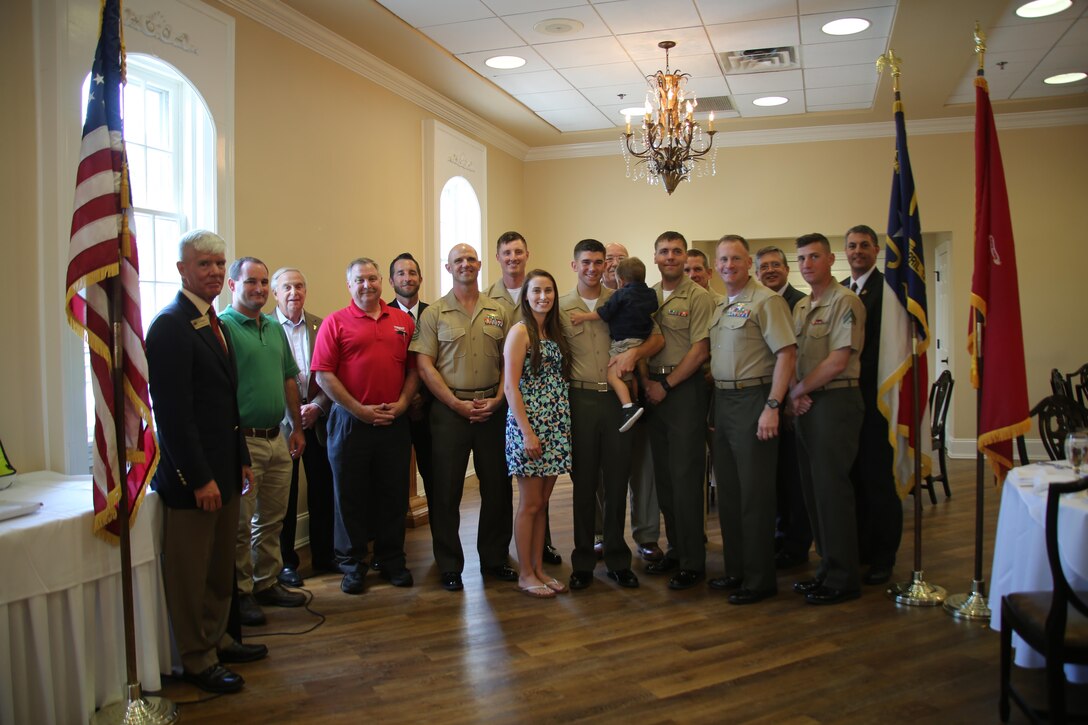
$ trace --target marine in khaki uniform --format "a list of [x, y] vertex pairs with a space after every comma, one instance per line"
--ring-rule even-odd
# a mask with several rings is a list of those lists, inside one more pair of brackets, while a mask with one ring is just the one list
[[664, 516], [668, 546], [666, 557], [647, 566], [647, 573], [662, 574], [679, 568], [667, 585], [673, 589], [686, 589], [695, 585], [705, 575], [704, 506], [703, 492], [707, 407], [706, 385], [700, 368], [709, 356], [708, 330], [713, 304], [708, 293], [683, 274], [687, 243], [681, 233], [671, 231], [661, 234], [655, 242], [655, 259], [663, 280], [654, 287], [661, 304], [655, 318], [665, 338], [665, 347], [648, 361], [648, 378], [642, 381], [647, 399], [650, 403], [649, 428], [659, 504]]
[[802, 487], [820, 560], [814, 579], [797, 582], [794, 587], [811, 604], [834, 604], [860, 597], [860, 585], [854, 493], [849, 474], [856, 455], [864, 408], [858, 384], [861, 351], [864, 343], [865, 309], [858, 296], [832, 279], [831, 270], [835, 257], [825, 236], [814, 232], [797, 239], [798, 264], [802, 275], [813, 290], [794, 307], [794, 328], [798, 344], [796, 382], [789, 391], [790, 404], [797, 417], [798, 452]]
[[446, 268], [453, 278], [453, 290], [423, 311], [409, 350], [416, 353], [419, 375], [435, 398], [430, 415], [432, 438], [437, 444], [433, 451], [434, 483], [428, 508], [434, 553], [445, 590], [461, 590], [464, 555], [459, 536], [460, 510], [469, 452], [473, 454], [481, 499], [477, 545], [482, 572], [506, 581], [517, 581], [517, 573], [505, 563], [512, 534], [512, 491], [505, 461], [505, 401], [502, 384], [502, 350], [510, 319], [504, 305], [480, 294], [478, 284], [481, 263], [474, 248], [461, 244], [450, 251]]
[[[575, 245], [572, 267], [577, 276], [577, 287], [559, 299], [561, 324], [572, 358], [570, 393], [573, 463], [572, 478], [573, 488], [574, 549], [571, 559], [573, 569], [570, 579], [570, 589], [584, 589], [592, 583], [597, 559], [594, 547], [596, 492], [600, 483], [604, 492], [602, 508], [604, 558], [608, 576], [622, 587], [638, 587], [638, 579], [630, 569], [632, 556], [624, 537], [625, 499], [632, 466], [634, 432], [620, 433], [621, 408], [607, 381], [610, 341], [608, 324], [599, 320], [572, 325], [569, 316], [573, 312], [592, 312], [613, 294], [601, 284], [605, 263], [605, 248], [598, 240], [586, 239]], [[658, 331], [640, 345], [616, 357], [621, 369], [633, 369], [637, 360], [658, 350], [665, 342]]]
[[520, 302], [520, 292], [525, 278], [529, 254], [527, 243], [522, 235], [515, 231], [509, 231], [502, 234], [497, 240], [495, 258], [499, 265], [501, 275], [484, 293], [488, 298], [498, 301], [506, 305], [512, 325], [521, 319]]
[[717, 246], [717, 268], [728, 293], [716, 307], [710, 325], [711, 366], [715, 388], [713, 450], [715, 476], [720, 490], [719, 511], [726, 576], [710, 580], [709, 587], [718, 590], [737, 589], [729, 597], [730, 604], [752, 604], [777, 593], [774, 556], [775, 488], [778, 458], [780, 409], [794, 375], [796, 344], [787, 301], [751, 277], [752, 262], [747, 241], [737, 235], [726, 235]]

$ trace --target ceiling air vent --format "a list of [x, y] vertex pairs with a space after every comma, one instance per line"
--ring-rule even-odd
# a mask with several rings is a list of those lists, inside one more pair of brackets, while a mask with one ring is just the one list
[[712, 112], [719, 113], [733, 112], [735, 109], [729, 96], [714, 96], [710, 97], [698, 97], [698, 102], [697, 111], [700, 113]]
[[797, 56], [797, 51], [795, 47], [768, 48], [728, 51], [720, 54], [721, 61], [727, 75], [732, 74], [787, 70], [799, 67]]

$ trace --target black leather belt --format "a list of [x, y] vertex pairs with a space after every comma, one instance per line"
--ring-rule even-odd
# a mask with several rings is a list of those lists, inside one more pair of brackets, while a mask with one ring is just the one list
[[279, 427], [265, 428], [242, 428], [241, 431], [245, 437], [251, 437], [269, 440], [273, 440], [279, 437], [281, 432]]
[[602, 393], [608, 393], [611, 389], [608, 383], [587, 382], [574, 380], [571, 380], [569, 384], [571, 389], [587, 390]]
[[774, 381], [771, 376], [764, 376], [745, 379], [727, 381], [725, 380], [715, 380], [714, 384], [717, 389], [726, 390], [740, 390], [770, 384]]
[[814, 392], [831, 390], [845, 388], [854, 388], [859, 387], [859, 379], [846, 379], [844, 380], [833, 380], [821, 387], [817, 389]]

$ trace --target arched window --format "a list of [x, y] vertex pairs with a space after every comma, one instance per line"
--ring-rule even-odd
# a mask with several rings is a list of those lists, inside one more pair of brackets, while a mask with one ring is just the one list
[[[452, 277], [445, 269], [444, 265], [450, 251], [455, 245], [463, 243], [478, 248], [482, 235], [480, 203], [473, 187], [463, 176], [454, 176], [448, 180], [441, 191], [440, 200], [440, 238], [439, 242], [440, 254], [440, 289], [442, 296], [451, 290], [452, 284]], [[485, 250], [479, 250], [482, 255]]]
[[[133, 206], [140, 265], [141, 310], [145, 333], [156, 314], [180, 291], [180, 281], [176, 267], [178, 239], [193, 228], [217, 229], [216, 150], [216, 130], [206, 104], [192, 83], [170, 65], [149, 55], [129, 54], [127, 58], [127, 81], [123, 97], [124, 138], [129, 163]], [[84, 355], [86, 407], [89, 440], [93, 441], [94, 409], [89, 356], [85, 345]], [[83, 85], [83, 115], [90, 86], [89, 73]]]

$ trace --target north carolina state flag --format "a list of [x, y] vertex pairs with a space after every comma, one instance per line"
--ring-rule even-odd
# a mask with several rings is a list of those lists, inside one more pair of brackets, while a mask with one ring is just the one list
[[[999, 483], [1012, 466], [1012, 440], [1030, 430], [1030, 421], [1015, 251], [1007, 192], [1000, 150], [986, 81], [981, 70], [976, 80], [976, 193], [975, 258], [969, 319], [968, 350], [971, 354], [971, 384], [982, 392], [977, 446], [989, 460]], [[975, 337], [976, 321], [981, 322], [981, 347]]]

